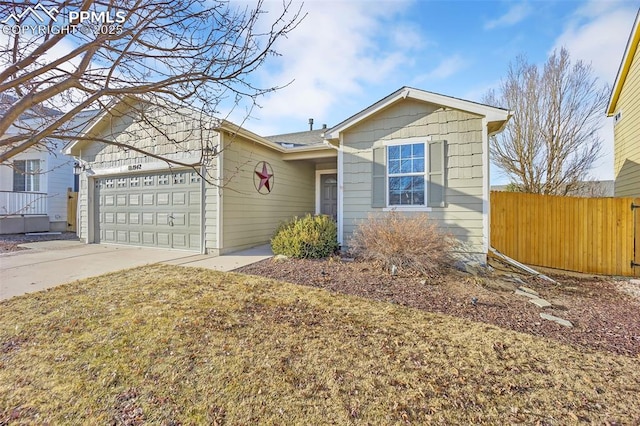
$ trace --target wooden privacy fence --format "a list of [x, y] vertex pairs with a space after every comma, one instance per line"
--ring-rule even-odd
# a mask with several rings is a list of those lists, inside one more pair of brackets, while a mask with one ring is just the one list
[[74, 232], [76, 231], [77, 214], [78, 192], [74, 192], [68, 187], [67, 196], [67, 231]]
[[505, 192], [491, 192], [491, 245], [504, 254], [526, 264], [580, 272], [610, 275], [640, 276], [640, 198], [579, 198]]

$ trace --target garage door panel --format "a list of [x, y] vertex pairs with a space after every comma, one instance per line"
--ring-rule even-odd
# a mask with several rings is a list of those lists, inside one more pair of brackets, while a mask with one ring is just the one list
[[170, 239], [170, 235], [168, 233], [162, 232], [158, 232], [157, 235], [158, 246], [169, 246]]
[[140, 194], [130, 194], [129, 197], [129, 205], [133, 206], [137, 206], [140, 205]]
[[141, 242], [140, 236], [140, 232], [134, 231], [130, 231], [129, 234], [129, 242], [132, 244], [140, 244]]
[[172, 233], [173, 241], [173, 246], [177, 248], [185, 248], [187, 245], [187, 239], [185, 234]]
[[149, 212], [143, 212], [142, 215], [142, 224], [145, 225], [153, 225], [154, 223], [154, 214]]
[[157, 201], [157, 205], [160, 206], [164, 206], [169, 205], [169, 200], [170, 194], [168, 193], [163, 193], [165, 192], [156, 194]]
[[142, 233], [143, 237], [143, 244], [146, 245], [156, 245], [155, 233], [153, 232], [144, 232]]
[[96, 235], [100, 242], [106, 242], [147, 246], [199, 250], [201, 243], [200, 225], [201, 219], [200, 209], [201, 203], [199, 175], [188, 172], [179, 172], [174, 174], [163, 172], [151, 174], [96, 179], [96, 204]]
[[179, 213], [174, 213], [172, 217], [174, 218], [171, 221], [171, 226], [184, 226], [186, 225], [185, 218], [185, 214]]
[[174, 192], [172, 195], [172, 205], [176, 206], [177, 205], [185, 205], [186, 203], [186, 194], [183, 192]]
[[156, 216], [156, 223], [161, 226], [162, 225], [168, 225], [169, 223], [169, 214], [165, 213], [157, 213]]

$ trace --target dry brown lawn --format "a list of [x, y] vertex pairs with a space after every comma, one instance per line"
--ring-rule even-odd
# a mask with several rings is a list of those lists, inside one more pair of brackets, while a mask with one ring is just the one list
[[114, 273], [65, 285], [49, 291], [19, 297], [0, 303], [0, 424], [425, 424], [503, 424], [508, 423], [569, 424], [583, 422], [633, 424], [640, 422], [640, 371], [638, 358], [583, 349], [486, 324], [386, 303], [255, 277], [206, 270], [157, 265]]

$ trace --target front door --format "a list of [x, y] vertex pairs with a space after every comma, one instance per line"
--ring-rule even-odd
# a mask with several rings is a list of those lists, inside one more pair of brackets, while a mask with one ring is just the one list
[[320, 210], [321, 214], [329, 215], [335, 220], [337, 220], [337, 174], [322, 174], [320, 186], [321, 190], [320, 205]]

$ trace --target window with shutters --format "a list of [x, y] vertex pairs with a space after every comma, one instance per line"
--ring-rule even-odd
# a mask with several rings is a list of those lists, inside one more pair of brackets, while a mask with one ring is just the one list
[[425, 205], [425, 182], [426, 178], [425, 157], [425, 147], [424, 143], [408, 144], [392, 145], [387, 147], [388, 206], [401, 206], [406, 205], [417, 206], [421, 206]]
[[442, 140], [432, 141], [430, 137], [389, 141], [374, 147], [372, 155], [372, 182], [371, 207], [378, 208], [420, 210], [429, 210], [433, 207], [446, 207], [446, 141]]

